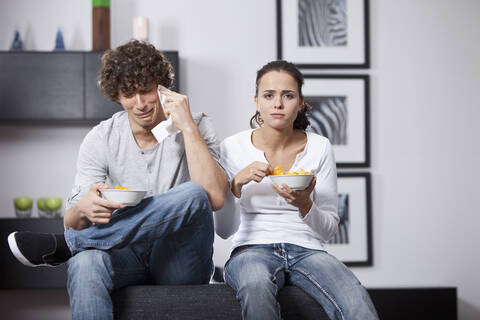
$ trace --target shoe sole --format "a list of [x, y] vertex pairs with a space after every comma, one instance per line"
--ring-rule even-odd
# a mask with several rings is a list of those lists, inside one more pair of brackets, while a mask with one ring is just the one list
[[19, 249], [16, 241], [15, 234], [18, 232], [12, 232], [8, 237], [8, 243], [11, 251], [17, 260], [23, 264], [24, 265], [29, 267], [33, 267], [42, 266], [40, 265], [36, 265], [32, 264], [27, 258], [26, 259]]

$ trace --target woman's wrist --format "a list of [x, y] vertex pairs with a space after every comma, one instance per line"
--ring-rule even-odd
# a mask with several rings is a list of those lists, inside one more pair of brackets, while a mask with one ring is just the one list
[[313, 205], [313, 203], [311, 199], [308, 199], [308, 201], [306, 203], [299, 207], [299, 211], [302, 217], [305, 217], [312, 207]]

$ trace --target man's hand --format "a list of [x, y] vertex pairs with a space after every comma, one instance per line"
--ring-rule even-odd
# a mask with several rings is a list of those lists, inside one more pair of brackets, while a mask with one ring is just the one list
[[106, 184], [102, 183], [97, 183], [92, 185], [87, 195], [79, 200], [76, 206], [80, 213], [80, 217], [88, 219], [92, 223], [101, 224], [105, 224], [110, 222], [112, 216], [112, 212], [116, 210], [124, 207], [123, 204], [107, 200], [100, 197], [100, 189], [107, 189], [109, 188]]
[[241, 195], [241, 190], [243, 186], [251, 181], [254, 181], [258, 183], [262, 181], [264, 177], [273, 172], [273, 168], [267, 163], [255, 161], [243, 169], [233, 178], [232, 183], [232, 193], [239, 199]]
[[314, 177], [311, 183], [306, 189], [302, 190], [294, 190], [288, 187], [289, 186], [283, 183], [281, 188], [276, 184], [272, 182], [273, 189], [287, 201], [290, 204], [298, 208], [303, 218], [308, 213], [313, 205], [312, 199], [311, 201], [310, 195], [314, 188], [316, 183], [316, 177]]
[[166, 97], [163, 103], [163, 107], [165, 115], [167, 118], [171, 116], [173, 122], [177, 129], [183, 132], [186, 130], [190, 130], [196, 126], [196, 125], [191, 114], [188, 97], [172, 91], [160, 90], [160, 93], [166, 96]]

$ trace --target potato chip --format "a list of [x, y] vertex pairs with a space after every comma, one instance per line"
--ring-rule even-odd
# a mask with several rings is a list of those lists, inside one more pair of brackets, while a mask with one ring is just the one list
[[303, 169], [300, 169], [298, 172], [296, 171], [289, 172], [291, 171], [285, 172], [284, 173], [281, 165], [277, 165], [273, 170], [272, 176], [287, 175], [299, 175], [312, 174], [312, 172], [308, 171], [308, 172]]
[[132, 190], [129, 188], [127, 188], [123, 186], [120, 186], [117, 184], [114, 189], [117, 190]]

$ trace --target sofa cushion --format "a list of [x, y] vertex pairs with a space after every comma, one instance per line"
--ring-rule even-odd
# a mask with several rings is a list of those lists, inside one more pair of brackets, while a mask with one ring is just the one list
[[[116, 291], [112, 295], [114, 306], [114, 319], [176, 319], [180, 320], [193, 319], [241, 319], [241, 311], [240, 306], [235, 297], [234, 291], [225, 284], [211, 284], [207, 285], [169, 286], [129, 286]], [[283, 319], [328, 319], [322, 307], [313, 299], [297, 287], [287, 286], [279, 291], [278, 301], [279, 299]]]

